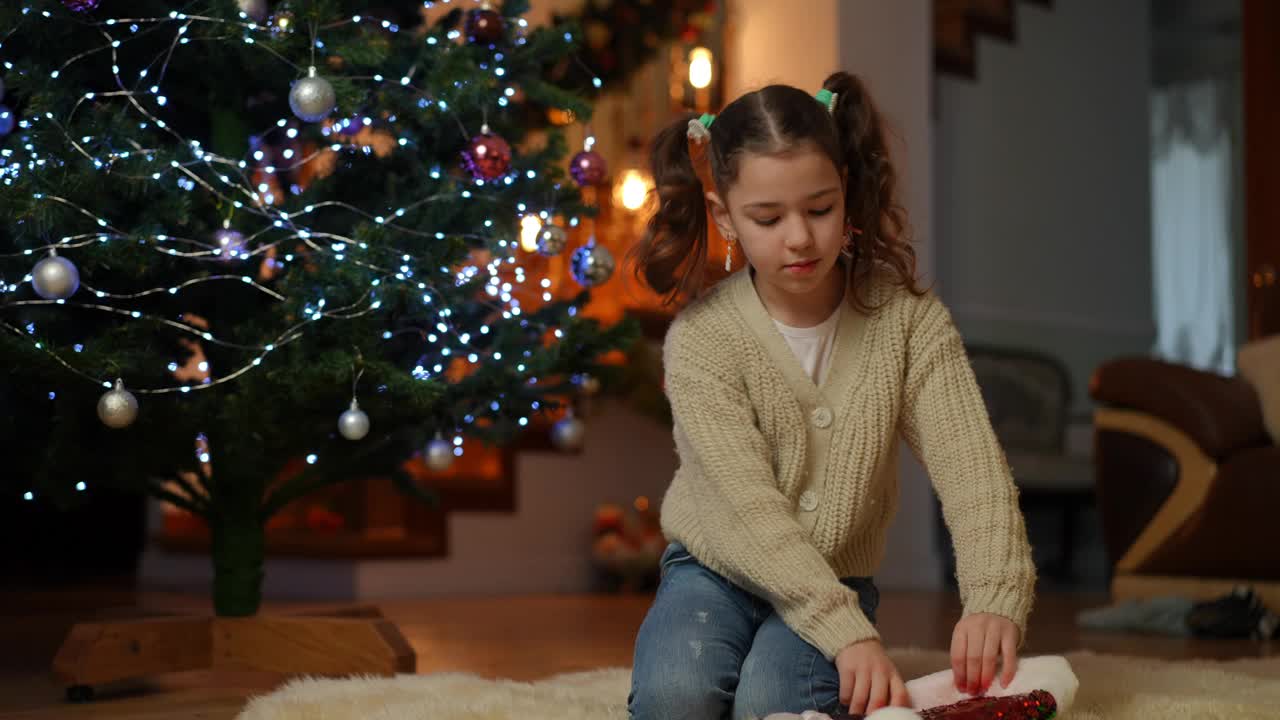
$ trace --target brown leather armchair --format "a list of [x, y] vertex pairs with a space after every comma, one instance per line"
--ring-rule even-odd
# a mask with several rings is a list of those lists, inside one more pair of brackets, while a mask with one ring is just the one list
[[1098, 404], [1095, 414], [1095, 451], [1097, 499], [1107, 549], [1113, 566], [1112, 593], [1116, 600], [1174, 594], [1203, 600], [1220, 594], [1237, 584], [1253, 584], [1270, 607], [1280, 608], [1280, 449], [1266, 434], [1257, 393], [1244, 378], [1222, 376], [1148, 358], [1122, 358], [1102, 364], [1091, 378], [1090, 393]]

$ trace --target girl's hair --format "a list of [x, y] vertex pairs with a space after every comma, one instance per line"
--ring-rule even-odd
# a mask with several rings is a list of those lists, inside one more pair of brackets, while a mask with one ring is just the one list
[[[850, 74], [838, 71], [827, 78], [822, 87], [838, 95], [832, 112], [810, 94], [788, 85], [771, 85], [744, 95], [731, 103], [712, 122], [707, 152], [712, 182], [722, 198], [736, 179], [740, 157], [747, 153], [777, 154], [790, 152], [807, 142], [829, 157], [839, 172], [847, 172], [845, 215], [854, 228], [851, 276], [854, 280], [853, 305], [863, 311], [871, 311], [865, 278], [879, 266], [887, 267], [892, 281], [918, 295], [924, 292], [916, 285], [916, 254], [907, 237], [906, 213], [896, 200], [896, 174], [890, 162], [879, 115], [861, 80]], [[686, 132], [691, 116], [685, 116], [660, 132], [653, 142], [650, 158], [658, 204], [640, 241], [632, 251], [636, 275], [671, 303], [681, 296], [691, 300], [701, 294], [707, 265], [708, 231], [706, 188], [690, 152]]]

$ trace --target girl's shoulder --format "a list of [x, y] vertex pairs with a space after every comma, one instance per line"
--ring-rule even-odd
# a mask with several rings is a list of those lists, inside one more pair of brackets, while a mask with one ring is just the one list
[[732, 295], [731, 284], [739, 279], [730, 276], [679, 309], [672, 320], [665, 337], [666, 347], [695, 345], [707, 352], [728, 351], [732, 348], [734, 339], [742, 336], [742, 321]]
[[908, 319], [931, 305], [940, 304], [940, 300], [932, 288], [926, 286], [921, 293], [914, 292], [902, 279], [896, 270], [884, 264], [879, 264], [867, 270], [857, 282], [865, 284], [864, 298], [871, 307], [875, 308], [872, 314], [882, 321], [891, 321]]
[[931, 285], [918, 285], [919, 290], [914, 290], [900, 281], [899, 276], [890, 270], [880, 270], [869, 277], [868, 296], [875, 310], [871, 312], [869, 333], [893, 343], [913, 343], [913, 338], [924, 336], [932, 337], [940, 330], [948, 333], [956, 331], [952, 312]]

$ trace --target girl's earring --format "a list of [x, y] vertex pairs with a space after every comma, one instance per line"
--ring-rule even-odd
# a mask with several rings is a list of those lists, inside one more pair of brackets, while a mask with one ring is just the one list
[[861, 230], [853, 226], [851, 222], [846, 222], [845, 233], [844, 238], [845, 242], [841, 252], [847, 257], [852, 257], [854, 253], [855, 244], [854, 235], [862, 235]]
[[726, 250], [725, 267], [724, 265], [725, 272], [730, 272], [732, 268], [733, 252], [733, 236], [726, 236]]

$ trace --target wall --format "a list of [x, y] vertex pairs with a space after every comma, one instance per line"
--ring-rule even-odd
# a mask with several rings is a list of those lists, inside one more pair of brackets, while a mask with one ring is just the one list
[[1104, 359], [1124, 353], [1146, 354], [1154, 337], [1151, 284], [1148, 110], [1150, 38], [1147, 3], [1100, 0], [1058, 0], [1048, 9], [1028, 3], [1017, 3], [1017, 41], [1011, 44], [989, 38], [978, 41], [977, 81], [947, 76], [938, 78], [936, 196], [940, 290], [967, 339], [1039, 349], [1062, 358], [1071, 369], [1078, 409], [1087, 409], [1087, 381], [1092, 370]]
[[838, 67], [840, 61], [839, 42], [836, 32], [837, 0], [805, 0], [805, 12], [802, 19], [793, 5], [765, 0], [728, 0], [725, 95], [726, 103], [744, 93], [772, 83], [785, 83], [817, 91], [826, 75]]

